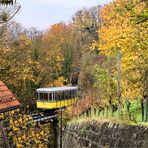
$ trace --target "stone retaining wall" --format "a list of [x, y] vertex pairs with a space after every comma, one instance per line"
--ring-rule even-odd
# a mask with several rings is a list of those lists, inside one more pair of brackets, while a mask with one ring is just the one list
[[69, 125], [64, 129], [63, 134], [63, 148], [96, 148], [111, 147], [134, 148], [138, 147], [141, 148], [148, 148], [148, 127], [141, 126], [127, 125], [121, 125], [113, 123], [104, 122], [100, 122], [92, 121], [93, 122], [88, 122], [81, 124], [75, 124]]

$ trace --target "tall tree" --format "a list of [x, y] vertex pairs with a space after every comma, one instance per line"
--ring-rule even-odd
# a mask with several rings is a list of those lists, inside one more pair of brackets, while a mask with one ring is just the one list
[[[116, 0], [116, 1], [107, 5], [103, 7], [101, 11], [102, 17], [102, 23], [101, 28], [99, 31], [100, 40], [99, 41], [99, 50], [100, 48], [102, 54], [116, 58], [116, 57], [119, 53], [121, 57], [121, 64], [120, 68], [121, 72], [121, 77], [120, 81], [121, 85], [122, 98], [125, 98], [125, 94], [127, 98], [135, 98], [136, 96], [143, 97], [143, 93], [145, 92], [145, 79], [146, 75], [147, 63], [146, 45], [147, 35], [146, 31], [147, 21], [141, 21], [141, 24], [140, 22], [135, 24], [132, 19], [137, 20], [136, 14], [135, 13], [138, 13], [143, 14], [143, 10], [146, 11], [146, 7], [147, 3], [146, 1], [139, 1], [139, 3], [136, 1], [131, 1], [121, 0]], [[132, 11], [132, 9], [128, 10], [127, 11], [127, 6], [131, 7], [136, 10]], [[127, 93], [126, 94], [127, 90], [131, 92], [137, 92], [135, 93]], [[118, 66], [118, 70], [116, 72], [120, 73], [119, 72], [119, 64]], [[133, 11], [134, 15], [134, 17], [133, 18], [132, 13]], [[122, 103], [120, 102], [118, 100], [118, 103]], [[127, 83], [129, 84], [131, 85], [127, 85]], [[137, 73], [136, 75], [134, 74]]]

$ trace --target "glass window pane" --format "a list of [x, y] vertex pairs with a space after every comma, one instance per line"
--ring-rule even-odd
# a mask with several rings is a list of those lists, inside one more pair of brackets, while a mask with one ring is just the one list
[[49, 93], [49, 100], [51, 103], [52, 99], [52, 93]]
[[60, 99], [60, 92], [56, 92], [55, 95], [56, 102], [57, 101], [61, 100]]
[[64, 97], [64, 92], [61, 92], [61, 100], [62, 100], [66, 99]]
[[44, 100], [43, 93], [40, 93], [40, 100]]
[[48, 101], [48, 93], [44, 93], [43, 95], [43, 99], [44, 101]]
[[40, 98], [40, 93], [38, 93], [38, 100], [42, 100]]

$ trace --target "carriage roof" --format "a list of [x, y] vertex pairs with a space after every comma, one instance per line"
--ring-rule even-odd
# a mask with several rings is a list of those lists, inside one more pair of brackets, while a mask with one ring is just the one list
[[67, 91], [74, 90], [78, 90], [78, 87], [75, 87], [65, 86], [63, 87], [54, 87], [44, 88], [40, 88], [36, 90], [38, 93], [44, 93], [57, 92]]

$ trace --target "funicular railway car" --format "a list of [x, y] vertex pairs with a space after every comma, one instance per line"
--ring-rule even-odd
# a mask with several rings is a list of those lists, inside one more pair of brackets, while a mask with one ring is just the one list
[[78, 96], [78, 87], [70, 87], [67, 86], [63, 87], [58, 87], [44, 88], [40, 88], [36, 90], [38, 94], [37, 107], [39, 109], [48, 109], [46, 110], [52, 109], [50, 110], [55, 109], [62, 108], [73, 104], [76, 103], [77, 99], [78, 100], [77, 94]]

